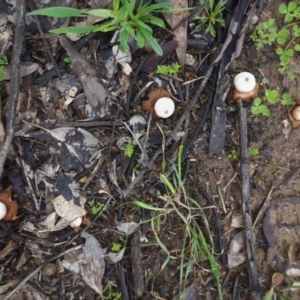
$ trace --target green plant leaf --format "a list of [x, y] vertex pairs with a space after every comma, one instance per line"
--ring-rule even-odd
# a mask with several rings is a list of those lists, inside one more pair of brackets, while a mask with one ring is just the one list
[[130, 142], [129, 141], [126, 145], [124, 152], [125, 155], [130, 158], [133, 154], [134, 152], [134, 145]]
[[286, 38], [284, 37], [277, 37], [277, 43], [281, 45], [285, 44], [286, 40]]
[[257, 97], [256, 97], [253, 102], [253, 103], [255, 106], [259, 106], [261, 103], [261, 98]]
[[275, 19], [274, 18], [270, 18], [267, 22], [264, 23], [267, 23], [268, 27], [266, 28], [268, 28], [274, 25], [275, 23]]
[[59, 6], [55, 7], [51, 7], [35, 10], [27, 14], [27, 16], [40, 15], [51, 16], [49, 17], [64, 18], [78, 16], [78, 15], [86, 13], [85, 11], [80, 10], [68, 7], [62, 7]]
[[120, 4], [120, 0], [113, 0], [113, 10], [114, 18], [116, 18], [118, 13]]
[[252, 106], [251, 108], [251, 112], [253, 115], [257, 115], [259, 112], [257, 107], [256, 106]]
[[300, 44], [296, 44], [294, 48], [295, 51], [300, 51]]
[[281, 103], [283, 105], [290, 105], [292, 104], [292, 100], [288, 93], [284, 93], [282, 96]]
[[265, 105], [260, 105], [258, 108], [259, 113], [260, 113], [264, 116], [265, 116], [269, 117], [271, 114], [270, 108], [269, 110]]
[[273, 104], [276, 103], [276, 100], [278, 96], [278, 91], [276, 90], [272, 90], [266, 89], [265, 92], [265, 94], [267, 98], [268, 102]]
[[161, 56], [163, 55], [163, 51], [162, 49], [156, 40], [151, 36], [149, 40], [149, 42], [152, 48], [157, 55]]
[[268, 293], [263, 296], [263, 300], [272, 300], [273, 298], [274, 293], [274, 289], [272, 286], [271, 288], [268, 292]]
[[121, 250], [122, 246], [120, 243], [114, 243], [113, 241], [111, 250], [114, 252], [119, 252]]
[[290, 57], [294, 56], [294, 50], [292, 49], [287, 49], [285, 52], [285, 56], [286, 54], [289, 58]]
[[288, 63], [289, 59], [287, 55], [283, 54], [280, 56], [280, 65], [286, 65]]
[[288, 3], [288, 6], [287, 11], [290, 12], [290, 13], [295, 11], [298, 6], [296, 2], [292, 1]]
[[136, 39], [135, 31], [134, 30], [132, 27], [133, 23], [132, 21], [129, 21], [125, 23], [121, 26], [120, 33], [125, 30]]
[[152, 31], [151, 27], [146, 24], [142, 21], [140, 20], [136, 20], [136, 22], [137, 26], [141, 29], [139, 30], [144, 29], [147, 31], [151, 33], [152, 36]]
[[282, 14], [286, 14], [287, 12], [287, 8], [286, 4], [280, 4], [279, 8], [279, 12]]
[[107, 32], [112, 31], [118, 28], [118, 24], [113, 20], [108, 20], [108, 21], [101, 23], [103, 24], [97, 25], [96, 25], [94, 30], [92, 31], [96, 32], [100, 31], [103, 32]]
[[127, 43], [129, 35], [128, 31], [125, 30], [121, 32], [120, 33], [119, 37], [120, 41], [120, 47], [121, 51], [125, 52], [125, 51], [129, 49], [128, 43]]
[[163, 20], [157, 17], [153, 16], [144, 16], [140, 18], [140, 20], [146, 23], [149, 23], [159, 27], [165, 28], [165, 24]]
[[143, 48], [145, 44], [145, 41], [144, 37], [138, 28], [136, 30], [136, 40], [138, 48]]
[[85, 33], [90, 32], [96, 29], [97, 27], [97, 25], [93, 25], [95, 26], [76, 26], [66, 27], [49, 30], [49, 32], [54, 33], [60, 34], [65, 33]]
[[155, 12], [153, 11], [160, 12], [160, 10], [164, 8], [168, 8], [170, 7], [170, 3], [168, 2], [162, 2], [160, 3], [159, 3], [147, 6], [144, 7], [139, 10], [138, 11], [136, 16], [138, 19], [142, 17], [141, 16], [147, 15], [150, 12]]
[[114, 12], [112, 10], [108, 9], [96, 9], [92, 10], [86, 11], [86, 15], [87, 14], [103, 18], [110, 18], [114, 17]]
[[287, 37], [289, 33], [289, 32], [286, 28], [282, 28], [278, 33], [278, 36], [285, 37]]
[[276, 48], [276, 54], [279, 55], [283, 54], [283, 49], [281, 47], [277, 47], [279, 48]]
[[288, 13], [285, 15], [285, 20], [284, 18], [285, 22], [291, 22], [293, 20], [294, 16]]

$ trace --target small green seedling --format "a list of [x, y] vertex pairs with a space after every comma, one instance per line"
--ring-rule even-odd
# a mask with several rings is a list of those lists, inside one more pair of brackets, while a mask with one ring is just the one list
[[[240, 152], [238, 150], [232, 149], [231, 149], [227, 156], [228, 158], [229, 159], [234, 160], [238, 160], [240, 156]], [[251, 157], [258, 155], [259, 155], [259, 149], [255, 147], [248, 147], [247, 152], [248, 152], [248, 156]]]
[[8, 64], [7, 56], [3, 53], [1, 53], [0, 56], [0, 81], [4, 80], [6, 75], [4, 71], [3, 72], [4, 67]]
[[271, 113], [270, 109], [266, 106], [262, 104], [261, 105], [262, 101], [261, 98], [257, 97], [256, 97], [253, 102], [253, 104], [251, 108], [251, 113], [254, 115], [261, 114], [268, 117], [272, 114]]
[[122, 245], [120, 243], [116, 243], [114, 242], [113, 241], [111, 250], [114, 252], [118, 252], [122, 249]]
[[206, 33], [210, 33], [212, 37], [216, 37], [216, 29], [217, 24], [219, 24], [224, 27], [225, 23], [223, 17], [222, 19], [221, 14], [225, 8], [225, 3], [226, 5], [227, 0], [223, 1], [205, 0], [199, 0], [200, 5], [204, 5], [204, 14], [200, 16], [195, 16], [194, 20], [201, 22], [196, 26], [194, 31], [197, 31], [204, 27], [206, 27]]
[[65, 7], [51, 7], [33, 11], [27, 14], [28, 16], [37, 15], [43, 15], [60, 18], [64, 18], [85, 15], [92, 15], [104, 19], [109, 19], [100, 24], [88, 26], [74, 26], [50, 30], [50, 32], [59, 34], [64, 33], [84, 33], [100, 31], [105, 32], [113, 31], [119, 29], [120, 50], [125, 51], [129, 49], [128, 42], [129, 37], [131, 36], [136, 40], [138, 48], [143, 48], [147, 40], [155, 52], [159, 55], [163, 54], [162, 50], [160, 46], [153, 36], [153, 31], [150, 25], [153, 25], [165, 28], [165, 24], [163, 20], [153, 15], [170, 8], [170, 2], [164, 2], [153, 4], [149, 1], [144, 2], [142, 1], [137, 2], [136, 0], [113, 0], [113, 9], [103, 9], [81, 10]]
[[128, 142], [125, 147], [124, 152], [124, 153], [127, 157], [131, 158], [134, 152], [134, 146], [132, 142]]
[[94, 215], [96, 215], [103, 209], [104, 205], [105, 204], [99, 203], [101, 202], [96, 203], [95, 200], [92, 200], [88, 202], [89, 207], [90, 205], [91, 213]]
[[283, 105], [288, 106], [286, 105], [290, 105], [292, 104], [292, 100], [288, 93], [284, 93], [282, 96], [281, 103]]
[[257, 50], [261, 50], [266, 45], [272, 45], [272, 43], [276, 40], [277, 36], [277, 28], [275, 24], [275, 18], [271, 18], [264, 22], [260, 22], [256, 27], [255, 31], [252, 33], [251, 38], [254, 42], [256, 46]]
[[160, 74], [167, 75], [173, 75], [179, 71], [181, 67], [181, 65], [176, 62], [169, 65], [158, 65], [157, 70], [156, 72]]
[[300, 29], [299, 25], [300, 21], [300, 4], [294, 1], [290, 1], [288, 4], [280, 3], [279, 9], [279, 13], [283, 14], [284, 18], [285, 26], [278, 30], [275, 24], [275, 19], [271, 18], [264, 22], [260, 22], [251, 36], [252, 39], [255, 43], [258, 50], [263, 48], [266, 45], [275, 46], [276, 50], [275, 51], [279, 58], [278, 68], [279, 74], [285, 74], [288, 70], [288, 76], [292, 79], [296, 78], [295, 70], [290, 70], [291, 66], [291, 58], [295, 56], [295, 51], [300, 51], [300, 44], [296, 42], [300, 35]]
[[258, 155], [260, 154], [258, 153], [260, 153], [258, 148], [254, 147], [248, 147], [248, 156], [251, 157]]
[[238, 151], [234, 149], [230, 150], [230, 151], [227, 156], [228, 158], [229, 159], [234, 160], [238, 160], [240, 155], [239, 151]]
[[274, 104], [275, 104], [278, 96], [278, 91], [276, 90], [272, 90], [266, 89], [265, 91], [265, 95], [269, 103]]

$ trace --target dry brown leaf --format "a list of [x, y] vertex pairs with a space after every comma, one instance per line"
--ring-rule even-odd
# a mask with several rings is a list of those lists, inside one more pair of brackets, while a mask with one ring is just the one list
[[73, 201], [68, 201], [61, 195], [60, 195], [53, 200], [53, 202], [55, 210], [60, 217], [67, 221], [72, 221], [78, 217], [83, 217], [86, 213], [84, 206], [86, 201], [86, 197], [80, 196], [80, 206], [76, 205]]
[[[175, 30], [173, 32], [175, 36], [174, 39], [178, 42], [178, 46], [176, 49], [177, 56], [180, 64], [183, 68], [184, 66], [186, 54], [187, 44], [187, 28], [188, 24], [187, 20]], [[177, 11], [179, 12], [171, 13], [163, 13], [164, 16], [167, 22], [172, 29], [183, 19], [187, 17], [188, 13], [187, 11]], [[188, 1], [186, 0], [170, 0], [170, 8], [173, 9], [179, 10], [188, 8]], [[160, 0], [156, 2], [163, 2], [166, 0]]]
[[239, 265], [246, 261], [246, 254], [244, 249], [245, 247], [245, 242], [244, 231], [237, 233], [233, 238], [230, 243], [228, 255], [228, 268], [231, 268]]
[[87, 240], [83, 249], [85, 258], [82, 262], [81, 267], [81, 274], [86, 284], [88, 285], [100, 295], [102, 295], [102, 285], [101, 281], [105, 270], [104, 251], [101, 246], [99, 242], [91, 235], [85, 232], [80, 235]]

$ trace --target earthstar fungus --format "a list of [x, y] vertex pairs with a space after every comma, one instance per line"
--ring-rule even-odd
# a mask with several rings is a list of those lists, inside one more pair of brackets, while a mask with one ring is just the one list
[[19, 217], [15, 216], [17, 215], [18, 205], [16, 201], [12, 201], [11, 199], [12, 195], [11, 187], [8, 187], [8, 188], [0, 192], [0, 220], [9, 221], [13, 221], [17, 219]]
[[159, 87], [160, 88], [153, 89], [148, 95], [148, 100], [143, 102], [142, 105], [142, 109], [146, 110], [147, 111], [155, 118], [168, 118], [174, 113], [175, 107], [174, 101], [169, 97], [171, 97], [168, 91], [164, 89]]
[[233, 91], [232, 98], [233, 100], [237, 100], [240, 99], [244, 101], [248, 101], [255, 98], [258, 95], [259, 85], [256, 81], [254, 75], [248, 72], [242, 72], [238, 74], [237, 74], [234, 79], [234, 87], [235, 87]]

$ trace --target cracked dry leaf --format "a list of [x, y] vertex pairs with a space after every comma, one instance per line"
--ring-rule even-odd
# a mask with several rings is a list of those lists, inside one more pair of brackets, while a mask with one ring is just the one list
[[228, 255], [228, 268], [232, 268], [241, 264], [246, 261], [245, 244], [245, 240], [244, 233], [245, 232], [241, 231], [234, 236], [230, 243]]
[[101, 246], [99, 242], [91, 235], [85, 232], [80, 235], [87, 240], [83, 249], [84, 254], [84, 258], [81, 265], [81, 274], [84, 281], [88, 285], [95, 291], [100, 295], [102, 295], [102, 283], [101, 285], [103, 275], [105, 270], [104, 251]]
[[68, 201], [61, 195], [57, 196], [52, 202], [53, 202], [56, 213], [62, 218], [67, 221], [72, 221], [76, 219], [77, 217], [81, 217], [85, 215], [86, 213], [84, 206], [86, 202], [86, 197], [82, 196], [81, 195], [79, 199], [80, 205], [76, 205], [73, 201]]
[[[163, 13], [163, 15], [169, 25], [172, 29], [181, 21], [188, 16], [188, 12], [184, 10], [182, 12], [182, 9], [184, 9], [188, 8], [188, 1], [186, 0], [171, 0], [170, 3], [170, 9], [177, 10], [175, 13]], [[175, 38], [174, 38], [178, 43], [178, 47], [176, 48], [176, 52], [178, 59], [179, 62], [182, 68], [184, 67], [186, 55], [187, 43], [187, 28], [188, 24], [187, 20], [181, 24], [177, 29], [173, 31]], [[160, 1], [155, 1], [158, 2], [163, 2], [166, 0], [158, 0]]]

